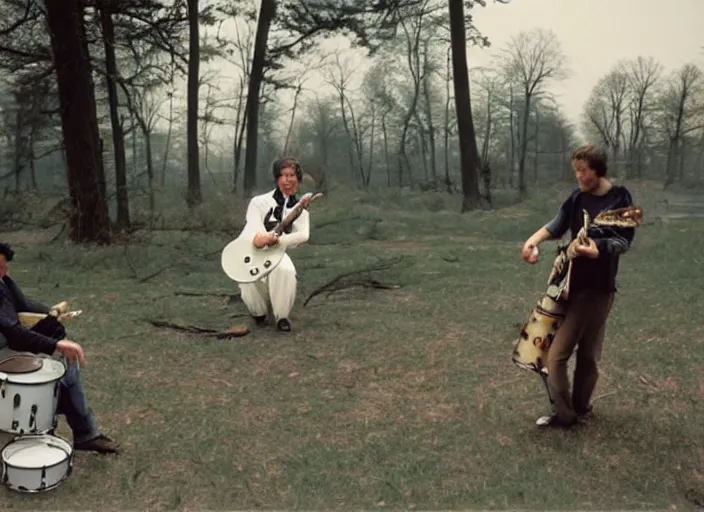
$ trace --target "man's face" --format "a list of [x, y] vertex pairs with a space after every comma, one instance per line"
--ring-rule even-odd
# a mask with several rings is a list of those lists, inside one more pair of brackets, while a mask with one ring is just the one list
[[8, 267], [8, 263], [5, 255], [4, 254], [0, 254], [0, 278], [4, 278], [7, 274]]
[[297, 191], [299, 186], [299, 182], [294, 169], [289, 167], [288, 167], [281, 170], [281, 175], [277, 180], [277, 184], [280, 190], [287, 196], [294, 195]]
[[599, 178], [594, 170], [589, 167], [588, 163], [584, 160], [573, 160], [572, 165], [579, 187], [582, 192], [590, 192], [596, 190], [599, 184]]

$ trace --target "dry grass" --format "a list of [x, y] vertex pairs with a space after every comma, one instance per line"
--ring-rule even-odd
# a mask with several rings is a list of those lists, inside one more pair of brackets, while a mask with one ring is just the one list
[[[51, 302], [67, 299], [85, 314], [71, 324], [71, 335], [85, 344], [89, 361], [83, 372], [88, 394], [101, 426], [126, 448], [118, 458], [77, 453], [74, 475], [55, 491], [34, 497], [2, 492], [2, 510], [53, 509], [109, 509], [188, 510], [264, 508], [551, 509], [688, 509], [704, 503], [703, 402], [704, 333], [699, 322], [704, 279], [696, 262], [704, 247], [704, 226], [693, 220], [643, 226], [621, 266], [621, 289], [609, 323], [594, 416], [585, 427], [573, 432], [538, 431], [533, 421], [549, 409], [539, 378], [512, 365], [509, 358], [518, 327], [544, 288], [549, 265], [549, 249], [536, 267], [520, 264], [517, 253], [524, 238], [552, 215], [568, 186], [519, 205], [506, 204], [497, 211], [459, 215], [456, 197], [394, 193], [324, 200], [313, 208], [313, 240], [293, 255], [301, 279], [292, 335], [257, 329], [241, 339], [217, 340], [157, 329], [146, 322], [150, 318], [222, 328], [247, 320], [243, 305], [217, 296], [237, 292], [221, 271], [217, 255], [203, 258], [229, 241], [225, 234], [173, 231], [139, 232], [129, 245], [96, 249], [70, 247], [61, 240], [49, 244], [57, 229], [10, 233], [5, 237], [19, 252], [11, 270], [29, 295]], [[406, 256], [404, 263], [372, 277], [404, 286], [395, 290], [354, 289], [316, 297], [303, 309], [302, 300], [314, 289], [339, 274], [399, 255]], [[633, 184], [637, 202], [657, 205], [659, 193], [647, 184]], [[175, 208], [165, 211], [164, 222], [173, 226], [186, 217]], [[206, 207], [187, 220], [191, 226], [215, 217]], [[183, 290], [214, 293], [212, 297], [182, 296]], [[218, 229], [235, 229], [237, 218], [218, 223]], [[141, 284], [138, 280], [162, 269], [157, 276]], [[220, 198], [211, 208], [221, 209], [228, 198]], [[71, 438], [63, 422], [60, 433]]]

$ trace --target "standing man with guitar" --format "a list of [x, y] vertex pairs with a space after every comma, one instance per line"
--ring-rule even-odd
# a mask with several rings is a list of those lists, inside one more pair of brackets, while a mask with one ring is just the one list
[[[273, 163], [272, 171], [276, 184], [275, 190], [253, 197], [250, 201], [246, 215], [246, 224], [240, 237], [250, 237], [255, 248], [260, 249], [277, 245], [290, 249], [308, 241], [310, 225], [307, 207], [311, 197], [303, 198], [299, 201], [296, 195], [303, 176], [300, 163], [295, 158], [281, 158]], [[295, 266], [288, 254], [284, 254], [282, 260], [268, 275], [254, 282], [238, 283], [243, 301], [258, 325], [265, 325], [268, 309], [270, 301], [277, 330], [287, 332], [291, 330], [291, 323], [289, 317], [295, 301], [297, 281]], [[280, 236], [272, 231], [289, 213], [300, 202], [304, 203], [299, 217]]]
[[[633, 207], [631, 193], [623, 186], [614, 185], [607, 177], [607, 154], [593, 145], [585, 145], [576, 149], [570, 161], [579, 187], [562, 203], [556, 218], [530, 236], [523, 246], [521, 258], [532, 265], [539, 259], [538, 245], [545, 240], [560, 240], [566, 232], [571, 231], [571, 246], [575, 253], [568, 275], [569, 292], [565, 317], [551, 344], [547, 360], [549, 390], [554, 399], [555, 412], [551, 417], [541, 418], [537, 424], [545, 426], [569, 427], [577, 423], [578, 418], [588, 415], [592, 409], [591, 398], [599, 376], [597, 363], [600, 358], [604, 342], [605, 327], [614, 299], [620, 256], [628, 251], [634, 238], [635, 228], [640, 221], [626, 217], [615, 220], [610, 226], [588, 223], [611, 213], [628, 212]], [[569, 360], [576, 348], [576, 361], [571, 394], [567, 372]], [[583, 212], [588, 215], [586, 224]], [[579, 233], [584, 225], [584, 234]]]

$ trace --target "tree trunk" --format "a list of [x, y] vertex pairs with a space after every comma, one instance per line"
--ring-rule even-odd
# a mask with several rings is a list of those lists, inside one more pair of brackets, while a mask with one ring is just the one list
[[446, 93], [444, 123], [444, 151], [445, 157], [444, 161], [445, 183], [448, 193], [452, 195], [452, 185], [450, 177], [449, 152], [449, 146], [450, 124], [449, 119], [451, 99], [450, 89], [451, 75], [451, 55], [452, 47], [450, 46], [447, 53], [446, 72]]
[[116, 227], [122, 229], [129, 228], [130, 224], [128, 195], [126, 173], [126, 161], [124, 135], [119, 117], [117, 88], [116, 79], [118, 75], [114, 44], [115, 39], [112, 15], [112, 7], [105, 4], [100, 7], [100, 17], [105, 54], [106, 72], [106, 82], [111, 123], [115, 168], [116, 194]]
[[248, 92], [246, 109], [247, 121], [246, 147], [244, 181], [244, 187], [245, 196], [250, 197], [256, 188], [257, 170], [258, 133], [260, 90], [264, 73], [266, 52], [270, 25], [276, 14], [276, 0], [262, 0], [256, 34]]
[[385, 110], [381, 120], [382, 132], [384, 147], [384, 155], [387, 174], [387, 185], [390, 189], [391, 185], [391, 169], [389, 156], [388, 141], [388, 137], [386, 123], [386, 116], [387, 114]]
[[83, 9], [80, 0], [46, 0], [47, 17], [56, 72], [63, 134], [68, 170], [68, 182], [72, 205], [70, 216], [70, 239], [76, 243], [90, 242], [110, 243], [110, 225], [106, 200], [100, 181], [103, 172], [91, 65], [83, 35]]
[[425, 71], [423, 79], [423, 89], [425, 102], [427, 122], [428, 124], [428, 144], [429, 148], [431, 173], [433, 182], [437, 182], [436, 144], [436, 129], [433, 120], [433, 116], [431, 103], [429, 77], [430, 74], [427, 68], [427, 49], [426, 47], [425, 60]]
[[30, 186], [33, 191], [38, 191], [38, 185], [36, 179], [35, 159], [34, 144], [35, 135], [34, 134], [34, 130], [33, 128], [29, 135], [28, 146], [28, 156], [30, 171]]
[[518, 163], [519, 199], [524, 199], [527, 194], [527, 190], [525, 176], [525, 167], [527, 152], [527, 144], [528, 122], [532, 96], [526, 87], [524, 97], [524, 101], [520, 134], [519, 159]]
[[513, 87], [511, 84], [509, 92], [510, 96], [509, 111], [510, 150], [510, 159], [509, 157], [510, 164], [508, 180], [509, 188], [513, 188], [514, 184], [514, 174], [516, 170], [516, 152], [515, 148], [516, 144], [516, 136], [515, 121], [514, 117], [515, 115], [514, 102]]
[[14, 140], [13, 163], [13, 168], [15, 180], [15, 191], [20, 192], [20, 178], [22, 169], [23, 143], [23, 128], [22, 109], [17, 107], [15, 114], [15, 133]]
[[539, 106], [535, 105], [535, 116], [534, 138], [534, 142], [533, 146], [534, 148], [533, 171], [533, 183], [537, 183], [538, 179], [539, 157], [539, 148], [540, 150], [539, 140], [540, 130], [539, 132], [540, 122], [540, 115]]
[[200, 50], [198, 0], [188, 0], [189, 44], [189, 54], [187, 88], [187, 149], [188, 171], [188, 183], [186, 199], [189, 208], [202, 202], [199, 162], [198, 135], [198, 105]]
[[374, 153], [374, 136], [376, 121], [376, 112], [375, 110], [372, 111], [371, 128], [371, 132], [369, 140], [369, 158], [365, 180], [364, 187], [366, 189], [368, 189], [370, 185], [371, 175], [373, 165]]
[[449, 0], [449, 8], [452, 48], [455, 101], [460, 151], [463, 199], [461, 212], [469, 211], [479, 207], [481, 201], [479, 189], [477, 172], [478, 164], [478, 152], [472, 116], [470, 97], [470, 90], [467, 67], [466, 48], [465, 22], [463, 0]]
[[[166, 185], [166, 173], [168, 162], [173, 125], [173, 92], [169, 90], [169, 120], [162, 164], [161, 176], [160, 179], [160, 184], [163, 189]], [[172, 80], [172, 86], [173, 84], [173, 78]]]
[[676, 172], [677, 166], [678, 144], [679, 140], [671, 136], [668, 150], [666, 168], [666, 177], [664, 187], [666, 189], [675, 182]]
[[297, 111], [299, 97], [302, 91], [302, 84], [299, 84], [295, 92], [290, 122], [286, 135], [283, 153], [288, 155], [289, 146], [292, 133], [295, 121], [296, 109]]

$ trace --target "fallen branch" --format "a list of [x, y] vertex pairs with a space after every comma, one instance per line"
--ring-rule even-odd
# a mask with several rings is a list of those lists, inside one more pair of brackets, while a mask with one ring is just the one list
[[404, 259], [402, 257], [391, 261], [371, 267], [356, 270], [341, 274], [313, 291], [309, 295], [303, 303], [304, 308], [312, 298], [324, 292], [334, 293], [336, 291], [356, 286], [359, 286], [382, 289], [393, 289], [400, 288], [400, 285], [390, 284], [385, 284], [371, 278], [361, 280], [359, 279], [345, 282], [344, 280], [350, 277], [365, 273], [386, 270], [399, 263]]
[[196, 326], [194, 325], [184, 325], [165, 321], [153, 320], [146, 320], [155, 327], [166, 328], [203, 336], [210, 336], [221, 339], [244, 336], [249, 333], [249, 328], [246, 326], [234, 326], [226, 331], [219, 331], [214, 329]]
[[228, 302], [233, 302], [240, 298], [240, 293], [233, 293], [235, 294], [220, 292], [195, 292], [181, 291], [177, 291], [173, 293], [178, 296], [208, 297], [219, 297], [228, 298]]
[[[148, 275], [138, 280], [140, 283], [144, 283], [153, 278], [157, 276], [163, 272], [176, 266], [180, 264], [185, 262], [181, 260], [178, 260], [168, 265], [163, 267]], [[207, 253], [196, 257], [196, 259], [205, 259], [215, 255], [222, 253], [222, 249], [218, 249], [218, 250]]]

